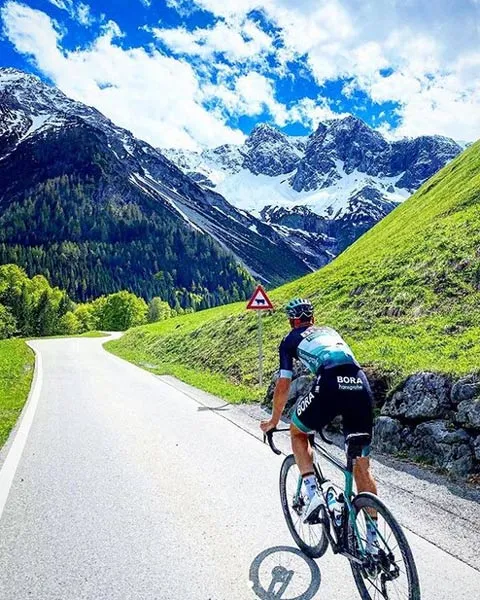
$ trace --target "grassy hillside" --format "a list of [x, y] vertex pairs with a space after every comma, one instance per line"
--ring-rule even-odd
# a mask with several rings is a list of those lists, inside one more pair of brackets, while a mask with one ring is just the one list
[[3, 446], [21, 411], [28, 396], [34, 369], [34, 355], [32, 350], [27, 346], [23, 340], [11, 339], [9, 340], [0, 340], [0, 448]]
[[[480, 189], [480, 142], [471, 147], [422, 186], [418, 192], [367, 233], [329, 265], [319, 271], [276, 289], [271, 295], [277, 310], [292, 296], [307, 296], [315, 303], [318, 322], [331, 325], [340, 331], [352, 346], [361, 362], [393, 374], [393, 382], [411, 372], [427, 369], [459, 375], [478, 369], [480, 362]], [[261, 391], [253, 387], [256, 380], [256, 317], [244, 311], [245, 303], [238, 303], [131, 330], [121, 340], [107, 343], [108, 349], [151, 370], [176, 374], [193, 383], [215, 392], [215, 382], [227, 383], [225, 396], [233, 400], [243, 400], [260, 396]], [[267, 373], [272, 373], [277, 366], [276, 349], [288, 326], [282, 311], [264, 317]]]

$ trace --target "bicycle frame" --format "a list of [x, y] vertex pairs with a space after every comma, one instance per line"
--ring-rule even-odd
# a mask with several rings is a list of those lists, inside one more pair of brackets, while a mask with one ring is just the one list
[[[320, 485], [327, 481], [323, 474], [318, 457], [319, 453], [332, 465], [343, 473], [345, 481], [343, 492], [347, 515], [356, 536], [362, 556], [366, 556], [366, 553], [363, 541], [359, 533], [352, 502], [354, 494], [353, 491], [353, 460], [348, 457], [346, 465], [332, 455], [324, 448], [320, 445], [316, 443], [314, 435], [309, 435], [309, 441], [314, 451], [314, 468]], [[326, 534], [328, 537], [334, 553], [339, 553], [346, 556], [355, 561], [361, 563], [358, 558], [345, 551], [341, 540], [335, 541], [330, 533], [329, 528], [325, 527]], [[297, 490], [297, 494], [301, 494], [302, 477], [299, 477]], [[344, 519], [342, 535], [346, 533], [347, 520]]]
[[[330, 527], [331, 519], [327, 510], [324, 510], [325, 516], [323, 520], [325, 533], [331, 545], [333, 552], [341, 554], [353, 561], [362, 564], [362, 560], [345, 550], [345, 539], [347, 532], [347, 526], [350, 521], [358, 543], [358, 548], [362, 557], [365, 558], [367, 555], [365, 546], [358, 530], [355, 511], [353, 507], [353, 458], [347, 454], [347, 463], [346, 465], [340, 461], [315, 441], [315, 433], [308, 436], [309, 442], [314, 452], [314, 470], [321, 486], [327, 480], [323, 474], [318, 458], [319, 453], [336, 468], [342, 472], [345, 479], [345, 483], [343, 492], [348, 516], [348, 520], [344, 518], [342, 531], [340, 536], [334, 528], [339, 539], [335, 540], [330, 533]], [[274, 429], [265, 434], [264, 441], [268, 440], [269, 445], [275, 454], [280, 455], [281, 451], [277, 448], [273, 442], [273, 433], [280, 431], [288, 431], [288, 429]], [[301, 488], [304, 480], [299, 475], [295, 497], [299, 498], [301, 494]], [[329, 444], [334, 443], [327, 438], [322, 429], [319, 433], [323, 441]], [[373, 520], [369, 518], [370, 521], [373, 525]], [[377, 532], [383, 540], [377, 528]]]
[[[310, 547], [297, 532], [296, 523], [292, 520], [291, 507], [301, 519], [305, 502], [302, 492], [303, 480], [302, 476], [298, 476], [294, 496], [287, 498], [287, 478], [290, 467], [295, 463], [293, 455], [286, 456], [281, 470], [280, 489], [283, 509], [289, 529], [300, 548], [307, 547], [314, 557], [322, 556], [329, 542], [333, 553], [343, 555], [350, 561], [357, 586], [362, 596], [365, 585], [363, 581], [366, 577], [377, 591], [386, 599], [386, 582], [396, 580], [402, 572], [398, 566], [393, 552], [378, 527], [377, 518], [380, 513], [389, 526], [399, 549], [405, 562], [409, 589], [415, 592], [414, 600], [420, 600], [418, 575], [408, 543], [398, 524], [386, 506], [372, 493], [355, 494], [353, 470], [355, 458], [362, 456], [365, 439], [371, 440], [368, 434], [353, 434], [347, 437], [347, 465], [343, 463], [315, 441], [315, 436], [312, 432], [308, 437], [313, 451], [313, 466], [316, 477], [320, 485], [329, 480], [323, 475], [320, 458], [324, 458], [335, 468], [343, 473], [345, 481], [343, 489], [345, 506], [341, 524], [337, 525], [325, 503], [320, 503], [316, 520], [312, 519], [310, 524], [321, 525], [325, 538], [316, 542], [316, 546]], [[367, 552], [366, 543], [359, 530], [358, 514], [362, 516], [367, 526], [373, 525], [385, 548], [379, 548], [377, 553]], [[273, 443], [273, 434], [278, 431], [288, 431], [288, 429], [274, 429], [267, 432], [264, 437], [276, 455], [283, 454]], [[321, 429], [318, 434], [326, 444], [332, 444]], [[372, 576], [376, 580], [380, 577], [381, 590], [372, 580]]]

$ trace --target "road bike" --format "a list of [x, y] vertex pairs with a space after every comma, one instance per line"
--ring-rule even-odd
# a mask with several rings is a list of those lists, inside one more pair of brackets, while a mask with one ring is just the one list
[[[356, 434], [347, 437], [346, 445], [347, 465], [341, 462], [319, 443], [313, 434], [308, 437], [313, 451], [313, 465], [319, 488], [323, 490], [328, 481], [323, 474], [320, 459], [325, 459], [344, 474], [345, 485], [337, 499], [343, 507], [340, 517], [329, 510], [326, 498], [312, 524], [304, 524], [304, 508], [308, 501], [301, 476], [293, 454], [286, 457], [280, 471], [280, 496], [285, 519], [293, 538], [300, 549], [310, 558], [321, 558], [330, 544], [333, 553], [343, 555], [349, 560], [355, 582], [362, 600], [420, 600], [420, 588], [417, 570], [409, 544], [402, 529], [388, 508], [376, 495], [364, 492], [355, 495], [353, 488], [353, 466], [355, 458], [361, 455], [361, 449], [371, 441], [367, 434]], [[377, 542], [375, 552], [367, 551], [367, 522], [370, 529], [375, 529]], [[274, 433], [288, 429], [272, 429], [264, 436], [274, 453], [282, 454], [273, 441]], [[322, 430], [319, 434], [324, 443], [329, 445], [333, 443]]]

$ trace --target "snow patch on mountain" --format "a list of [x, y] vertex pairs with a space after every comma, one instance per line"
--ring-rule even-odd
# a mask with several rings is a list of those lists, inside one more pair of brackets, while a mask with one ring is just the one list
[[377, 188], [386, 202], [401, 203], [430, 176], [460, 152], [462, 148], [452, 140], [439, 136], [428, 136], [391, 143], [354, 116], [340, 119], [333, 119], [320, 124], [317, 130], [308, 137], [294, 137], [285, 135], [268, 125], [258, 125], [242, 146], [226, 145], [199, 153], [179, 150], [166, 150], [166, 155], [184, 171], [202, 185], [215, 189], [237, 207], [258, 215], [266, 205], [275, 205], [287, 207], [306, 206], [318, 214], [337, 218], [349, 211], [350, 199], [366, 187]]

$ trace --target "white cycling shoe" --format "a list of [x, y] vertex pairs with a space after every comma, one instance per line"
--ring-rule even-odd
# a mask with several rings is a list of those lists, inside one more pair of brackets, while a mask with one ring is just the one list
[[312, 497], [309, 502], [306, 506], [303, 515], [303, 523], [310, 524], [314, 524], [320, 522], [319, 515], [319, 511], [321, 506], [325, 504], [321, 494], [318, 490]]

